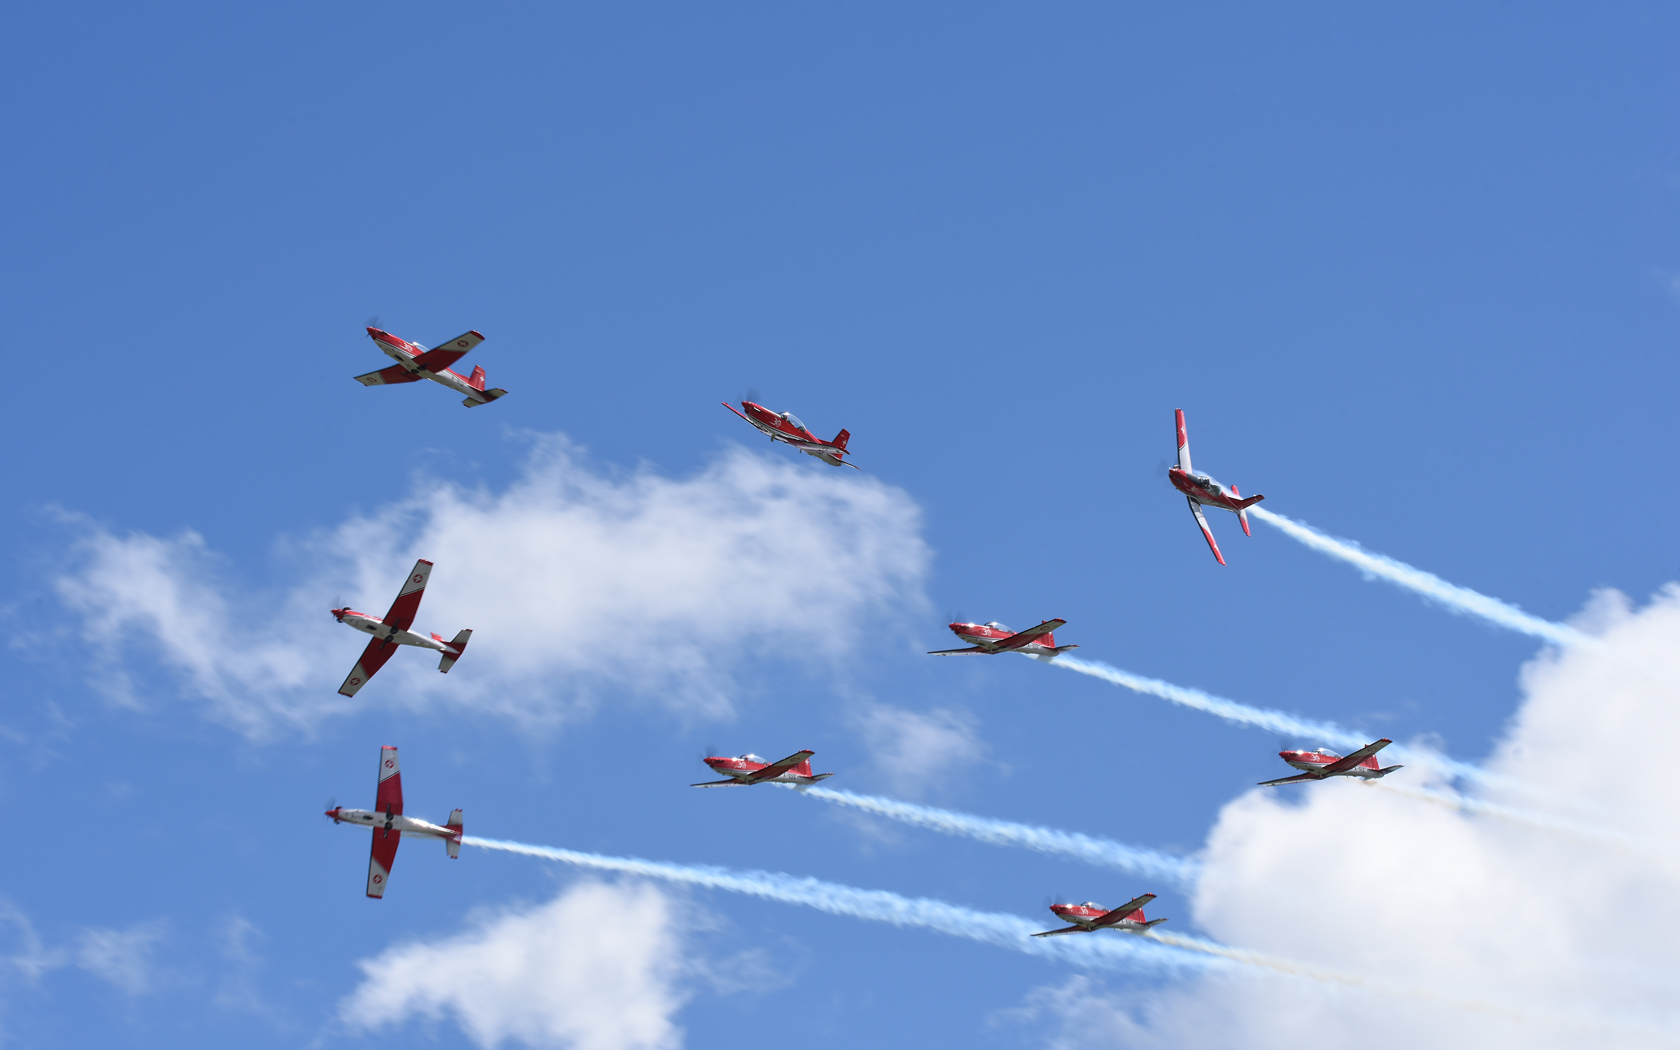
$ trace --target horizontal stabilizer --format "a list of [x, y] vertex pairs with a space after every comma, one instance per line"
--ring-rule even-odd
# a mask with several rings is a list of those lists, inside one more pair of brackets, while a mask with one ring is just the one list
[[1383, 776], [1403, 768], [1403, 765], [1398, 764], [1393, 766], [1383, 767], [1377, 771], [1377, 776]]
[[447, 673], [464, 652], [472, 634], [472, 629], [462, 629], [448, 644], [455, 650], [453, 654], [446, 652], [442, 655], [438, 669], [442, 673]]
[[1243, 498], [1236, 501], [1238, 505], [1239, 509], [1245, 509], [1265, 499], [1265, 495], [1254, 495], [1254, 496]]
[[466, 398], [462, 402], [465, 407], [473, 407], [493, 401], [506, 395], [509, 392], [501, 388], [496, 388], [489, 390], [483, 391], [477, 395]]

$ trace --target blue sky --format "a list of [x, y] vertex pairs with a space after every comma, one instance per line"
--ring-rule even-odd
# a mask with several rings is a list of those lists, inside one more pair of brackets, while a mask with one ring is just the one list
[[[1680, 326], [1674, 12], [1649, 3], [1604, 10], [1482, 3], [1355, 11], [1339, 6], [723, 5], [590, 9], [59, 7], [6, 12], [3, 300], [21, 380], [8, 411], [7, 680], [0, 755], [13, 861], [0, 878], [0, 1045], [352, 1046], [393, 1037], [447, 1046], [703, 1047], [785, 1032], [814, 1047], [961, 1040], [973, 1046], [1153, 1045], [1195, 1015], [1258, 1024], [1256, 998], [1166, 972], [1100, 973], [944, 936], [716, 892], [587, 875], [527, 858], [405, 844], [384, 902], [363, 899], [364, 835], [320, 818], [324, 799], [369, 806], [378, 746], [401, 745], [410, 811], [433, 820], [462, 805], [470, 833], [617, 855], [778, 871], [1041, 919], [1049, 896], [1114, 903], [1148, 890], [1175, 930], [1232, 939], [1219, 902], [1121, 872], [884, 823], [776, 791], [689, 792], [702, 753], [814, 751], [835, 786], [1096, 835], [1177, 854], [1217, 856], [1235, 819], [1274, 821], [1305, 837], [1263, 876], [1233, 860], [1227, 885], [1279, 892], [1357, 816], [1253, 801], [1252, 784], [1283, 773], [1277, 738], [1019, 659], [932, 660], [948, 619], [1070, 622], [1057, 639], [1127, 670], [1482, 760], [1549, 716], [1619, 747], [1655, 731], [1638, 685], [1602, 718], [1592, 678], [1518, 681], [1538, 642], [1443, 610], [1223, 513], [1211, 520], [1230, 565], [1216, 565], [1167, 479], [1174, 407], [1186, 409], [1197, 464], [1290, 515], [1558, 621], [1612, 587], [1640, 606], [1673, 579], [1675, 335]], [[495, 1013], [496, 992], [410, 1020], [348, 1020], [374, 1000], [415, 1004], [360, 963], [497, 930], [617, 961], [646, 1029]], [[380, 613], [414, 556], [437, 563], [419, 628], [476, 627], [474, 651], [445, 679], [407, 651], [349, 705], [332, 695], [361, 645], [326, 612], [341, 600]], [[387, 363], [361, 331], [366, 319], [427, 346], [471, 328], [487, 337], [470, 358], [511, 396], [471, 412], [433, 384], [366, 390], [349, 378]], [[717, 403], [752, 392], [826, 435], [847, 427], [860, 475], [770, 446]], [[1280, 1016], [1338, 1024], [1405, 1013], [1405, 1001], [1343, 991]], [[1664, 929], [1659, 886], [1625, 893], [1615, 924]], [[1349, 915], [1384, 909], [1394, 897], [1356, 872], [1336, 884]], [[1634, 619], [1646, 657], [1661, 664], [1667, 621]], [[1620, 974], [1643, 949], [1610, 940], [1591, 963]], [[1412, 882], [1451, 898], [1456, 868], [1421, 866]], [[521, 987], [557, 1001], [581, 991], [540, 973]]]

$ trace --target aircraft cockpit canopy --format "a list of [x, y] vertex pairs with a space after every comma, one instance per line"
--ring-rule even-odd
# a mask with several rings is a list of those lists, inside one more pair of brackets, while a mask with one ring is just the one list
[[1013, 629], [996, 621], [986, 623], [985, 626], [998, 630], [1013, 633]]
[[762, 762], [767, 761], [756, 754], [748, 753], [738, 757], [743, 761]]
[[783, 419], [795, 427], [801, 429], [806, 429], [805, 425], [802, 420], [795, 416], [790, 412], [781, 413]]

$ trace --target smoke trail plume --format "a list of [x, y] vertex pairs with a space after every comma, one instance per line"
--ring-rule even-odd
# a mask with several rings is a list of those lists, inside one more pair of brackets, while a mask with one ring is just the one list
[[1384, 555], [1372, 552], [1351, 541], [1331, 536], [1283, 515], [1255, 506], [1248, 509], [1250, 515], [1275, 527], [1308, 547], [1353, 565], [1370, 577], [1382, 578], [1464, 614], [1478, 616], [1491, 623], [1562, 646], [1577, 645], [1592, 640], [1574, 628], [1535, 617], [1510, 604], [1469, 589], [1452, 584], [1434, 575]]
[[[1254, 707], [1197, 690], [1129, 673], [1102, 663], [1062, 655], [1052, 658], [1033, 657], [1041, 662], [1104, 680], [1116, 685], [1215, 715], [1232, 722], [1353, 749], [1369, 743], [1374, 737], [1331, 723], [1304, 719], [1279, 711]], [[1387, 753], [1408, 759], [1415, 764], [1431, 766], [1454, 776], [1485, 781], [1493, 778], [1478, 766], [1429, 753], [1420, 753], [1399, 745], [1390, 745]]]
[[1201, 869], [1196, 861], [1080, 834], [938, 809], [917, 804], [820, 787], [793, 788], [805, 796], [833, 802], [898, 821], [947, 833], [965, 836], [996, 845], [1021, 847], [1048, 853], [1059, 854], [1137, 874], [1146, 878], [1169, 881], [1185, 888], [1193, 887]]
[[733, 870], [709, 865], [688, 865], [608, 856], [467, 835], [463, 844], [547, 859], [598, 870], [606, 870], [723, 890], [812, 908], [832, 914], [902, 926], [923, 928], [996, 946], [1087, 967], [1157, 972], [1190, 973], [1206, 970], [1207, 962], [1189, 953], [1131, 936], [1095, 936], [1039, 939], [1030, 936], [1044, 927], [1020, 916], [981, 912], [935, 900], [906, 897], [886, 891], [861, 889], [783, 873]]
[[1362, 785], [1461, 812], [1486, 815], [1514, 824], [1595, 844], [1616, 847], [1628, 852], [1671, 865], [1680, 864], [1680, 851], [1650, 834], [1637, 834], [1601, 825], [1591, 825], [1548, 814], [1488, 801], [1454, 792], [1391, 784], [1384, 781], [1364, 781]]
[[611, 856], [469, 836], [463, 844], [532, 856], [586, 867], [735, 892], [784, 903], [804, 905], [827, 913], [902, 926], [924, 928], [979, 942], [1086, 967], [1191, 975], [1222, 964], [1235, 963], [1329, 984], [1363, 988], [1376, 993], [1430, 998], [1473, 1010], [1502, 1013], [1520, 1020], [1532, 1019], [1519, 1011], [1424, 990], [1399, 988], [1356, 976], [1223, 945], [1198, 937], [1152, 931], [1144, 936], [1103, 933], [1052, 939], [1032, 938], [1039, 925], [1020, 916], [975, 911], [940, 901], [869, 890], [766, 871], [737, 871], [709, 865], [687, 865]]

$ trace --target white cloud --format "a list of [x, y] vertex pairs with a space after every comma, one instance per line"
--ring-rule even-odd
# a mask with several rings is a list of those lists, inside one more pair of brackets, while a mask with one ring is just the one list
[[471, 1039], [484, 1048], [512, 1040], [534, 1047], [574, 1050], [664, 1050], [682, 1045], [682, 1033], [672, 1019], [687, 997], [678, 986], [686, 965], [672, 900], [649, 884], [613, 885], [583, 881], [547, 904], [483, 920], [472, 930], [444, 940], [398, 946], [360, 964], [367, 978], [340, 1006], [340, 1016], [351, 1028], [368, 1029], [398, 1024], [413, 1016], [436, 1020], [450, 1013]]
[[[1331, 782], [1284, 791], [1252, 791], [1226, 806], [1210, 838], [1192, 912], [1203, 929], [1227, 943], [1358, 976], [1407, 996], [1248, 972], [1222, 974], [1140, 998], [1102, 994], [1082, 985], [1035, 993], [1033, 1007], [1061, 1022], [1050, 1038], [1057, 1047], [1297, 1047], [1303, 1043], [1353, 1042], [1362, 1047], [1486, 1047], [1669, 1046], [1680, 1040], [1680, 1015], [1673, 992], [1680, 977], [1672, 946], [1680, 940], [1680, 868], [1628, 853], [1415, 801], [1355, 783]], [[1542, 656], [1523, 669], [1525, 700], [1490, 768], [1583, 801], [1613, 827], [1674, 839], [1680, 812], [1667, 743], [1680, 734], [1680, 588], [1671, 588], [1636, 615], [1616, 596], [1600, 596], [1577, 625], [1601, 632], [1605, 647], [1584, 646]], [[1530, 796], [1501, 800], [1531, 806]]]
[[152, 990], [154, 984], [153, 947], [162, 937], [162, 930], [155, 922], [119, 929], [90, 927], [82, 931], [75, 954], [76, 965], [107, 981], [130, 995], [140, 995]]
[[872, 755], [873, 776], [870, 783], [887, 792], [910, 797], [920, 797], [983, 758], [986, 750], [978, 735], [975, 718], [969, 712], [937, 707], [923, 713], [884, 704], [869, 704], [858, 708], [854, 718]]
[[703, 718], [729, 714], [736, 665], [764, 653], [836, 668], [859, 643], [891, 636], [895, 620], [926, 607], [921, 585], [928, 559], [917, 506], [902, 491], [879, 482], [736, 451], [690, 479], [669, 479], [646, 470], [609, 477], [584, 463], [564, 437], [541, 438], [520, 478], [500, 493], [422, 482], [412, 496], [288, 550], [303, 581], [282, 596], [260, 594], [226, 583], [201, 537], [190, 532], [170, 539], [89, 528], [76, 569], [58, 580], [59, 595], [82, 617], [84, 638], [100, 656], [98, 680], [116, 696], [133, 700], [125, 646], [137, 639], [150, 644], [215, 718], [257, 736], [280, 724], [302, 725], [351, 704], [335, 695], [366, 638], [332, 622], [326, 609], [340, 595], [358, 608], [382, 615], [415, 557], [437, 563], [415, 629], [451, 636], [461, 626], [476, 630], [467, 654], [448, 677], [437, 674], [435, 657], [417, 649], [400, 651], [353, 703], [404, 704], [450, 703], [527, 722], [556, 722], [585, 711], [603, 694], [629, 692]]

